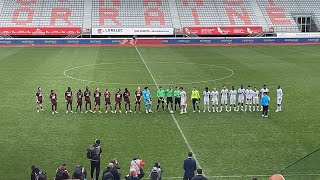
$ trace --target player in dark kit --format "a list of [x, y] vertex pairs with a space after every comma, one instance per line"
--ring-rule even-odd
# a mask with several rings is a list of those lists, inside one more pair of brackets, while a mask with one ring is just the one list
[[110, 108], [112, 114], [113, 112], [111, 102], [111, 94], [107, 88], [104, 94], [105, 100], [105, 105], [106, 109], [105, 113], [109, 112], [108, 111], [108, 105]]
[[139, 113], [141, 113], [140, 108], [141, 110], [140, 105], [141, 107], [141, 100], [142, 92], [140, 87], [139, 86], [135, 92], [135, 112], [133, 113], [136, 113], [137, 107], [138, 105], [139, 107]]
[[126, 87], [125, 90], [123, 94], [125, 105], [125, 106], [126, 113], [130, 112], [128, 113], [132, 113], [131, 109], [130, 100], [130, 93]]
[[70, 104], [70, 109], [71, 111], [70, 112], [73, 113], [72, 104], [72, 92], [70, 87], [68, 87], [67, 91], [65, 93], [66, 107], [66, 113], [68, 113], [69, 111], [68, 112], [68, 107]]
[[95, 105], [93, 113], [95, 113], [98, 105], [99, 107], [99, 113], [101, 113], [101, 93], [99, 89], [100, 88], [96, 88], [95, 92], [94, 93], [95, 102], [94, 107]]
[[82, 112], [82, 108], [83, 94], [81, 91], [81, 90], [80, 88], [77, 94], [77, 105], [75, 113], [77, 113], [79, 107], [81, 114]]
[[44, 101], [43, 93], [41, 87], [38, 87], [38, 89], [35, 95], [36, 95], [37, 110], [37, 112], [44, 111], [43, 106], [43, 99]]
[[85, 113], [87, 113], [88, 112], [88, 108], [87, 107], [89, 103], [89, 112], [91, 112], [92, 112], [91, 107], [91, 98], [90, 100], [91, 93], [88, 86], [86, 86], [86, 89], [84, 93], [85, 99], [85, 105], [86, 109]]
[[121, 89], [118, 88], [116, 93], [115, 94], [115, 109], [114, 113], [115, 113], [117, 112], [116, 108], [118, 104], [119, 107], [119, 113], [123, 113], [121, 111], [121, 106], [122, 96]]
[[57, 96], [54, 90], [51, 90], [51, 93], [49, 97], [51, 106], [52, 106], [52, 114], [58, 113], [57, 110], [57, 102], [58, 104]]

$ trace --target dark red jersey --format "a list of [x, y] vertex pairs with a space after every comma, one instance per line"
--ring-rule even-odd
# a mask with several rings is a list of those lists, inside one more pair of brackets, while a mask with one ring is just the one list
[[131, 102], [130, 101], [129, 96], [130, 98], [130, 92], [128, 91], [126, 92], [124, 92], [123, 95], [124, 101], [127, 103]]
[[77, 101], [78, 103], [82, 103], [83, 93], [82, 92], [78, 92], [77, 95]]
[[109, 91], [106, 91], [104, 94], [105, 100], [106, 102], [110, 102], [111, 94]]
[[85, 91], [84, 94], [86, 103], [87, 102], [91, 101], [90, 100], [91, 92], [89, 91]]
[[116, 103], [120, 103], [122, 99], [122, 93], [121, 92], [117, 92], [115, 95], [115, 101]]
[[66, 91], [65, 94], [65, 99], [68, 101], [72, 101], [72, 91]]
[[37, 91], [36, 94], [37, 100], [40, 102], [42, 102], [43, 99], [43, 95], [42, 91]]
[[139, 101], [141, 100], [142, 92], [140, 91], [136, 91], [135, 94], [136, 100]]
[[51, 93], [50, 95], [50, 99], [52, 104], [56, 104], [57, 102], [57, 97], [56, 93]]
[[102, 92], [95, 91], [94, 94], [95, 101], [100, 101], [101, 93]]

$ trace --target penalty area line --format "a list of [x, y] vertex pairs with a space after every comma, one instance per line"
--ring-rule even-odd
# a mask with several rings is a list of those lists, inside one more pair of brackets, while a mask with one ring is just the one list
[[[171, 114], [171, 116], [173, 119], [181, 135], [190, 151], [193, 152], [193, 156], [198, 166], [198, 167], [202, 169], [202, 168], [196, 156], [196, 154], [192, 149], [192, 148], [189, 143], [182, 129], [181, 128], [181, 127], [173, 114]], [[144, 64], [155, 84], [157, 88], [159, 88], [158, 84], [155, 79], [149, 68], [140, 52], [138, 48], [137, 47], [136, 45], [135, 48], [140, 57], [140, 58]], [[203, 173], [205, 176], [204, 170]]]

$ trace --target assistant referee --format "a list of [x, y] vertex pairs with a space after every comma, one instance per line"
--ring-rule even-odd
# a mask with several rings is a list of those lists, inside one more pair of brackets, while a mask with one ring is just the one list
[[193, 110], [194, 108], [193, 112], [196, 112], [196, 107], [197, 105], [197, 109], [200, 114], [200, 109], [198, 103], [199, 105], [200, 100], [200, 96], [199, 91], [195, 88], [197, 87], [193, 87], [192, 93], [191, 94], [191, 98], [193, 106]]

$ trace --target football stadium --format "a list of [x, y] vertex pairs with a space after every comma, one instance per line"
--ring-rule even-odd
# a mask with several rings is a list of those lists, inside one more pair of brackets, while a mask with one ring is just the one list
[[1, 151], [0, 162], [0, 180], [58, 180], [63, 179], [98, 180], [137, 180], [141, 179], [160, 180], [200, 180], [204, 179], [251, 180], [320, 180], [320, 123], [319, 119], [320, 59], [320, 1], [316, 0], [0, 0], [0, 92], [1, 108], [0, 145]]

